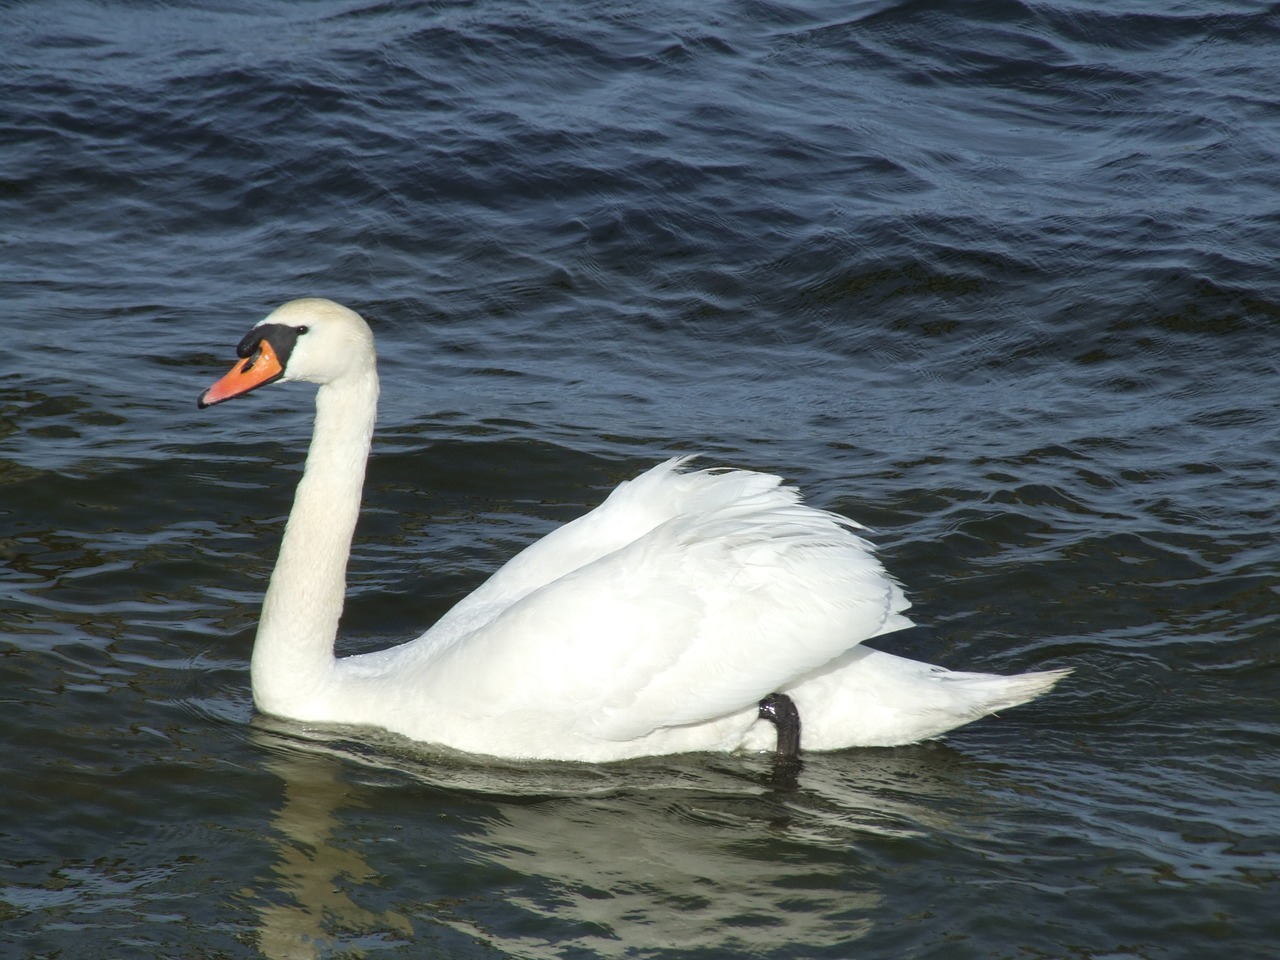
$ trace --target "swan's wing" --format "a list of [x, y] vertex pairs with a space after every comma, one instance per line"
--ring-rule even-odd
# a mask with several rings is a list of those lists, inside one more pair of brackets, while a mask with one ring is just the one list
[[588, 513], [556, 529], [518, 553], [471, 594], [461, 601], [427, 632], [435, 643], [447, 645], [475, 630], [530, 593], [623, 548], [668, 521], [681, 516], [709, 516], [731, 505], [746, 506], [777, 502], [797, 503], [799, 496], [793, 489], [782, 487], [779, 477], [749, 471], [703, 470], [684, 473], [681, 468], [693, 457], [672, 458], [617, 486], [603, 503]]
[[458, 603], [423, 636], [445, 645], [470, 633], [531, 592], [630, 543], [679, 512], [679, 498], [674, 491], [680, 477], [679, 467], [690, 458], [680, 457], [667, 460], [635, 478], [619, 485], [602, 504], [583, 516], [557, 528], [510, 559], [473, 592]]
[[446, 651], [431, 667], [438, 677], [449, 676], [458, 696], [471, 705], [490, 703], [505, 711], [561, 712], [564, 722], [586, 737], [629, 740], [665, 727], [702, 722], [735, 712], [836, 657], [865, 638], [911, 625], [901, 613], [909, 604], [846, 520], [800, 505], [797, 495], [773, 482], [699, 515], [674, 517], [627, 544], [525, 594]]

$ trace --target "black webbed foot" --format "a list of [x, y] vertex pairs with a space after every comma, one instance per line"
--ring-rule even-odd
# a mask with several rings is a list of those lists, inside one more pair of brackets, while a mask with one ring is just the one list
[[759, 702], [759, 716], [773, 723], [777, 732], [777, 743], [773, 763], [773, 780], [776, 785], [796, 786], [796, 778], [802, 766], [800, 758], [801, 725], [799, 713], [792, 699], [787, 694], [771, 693]]

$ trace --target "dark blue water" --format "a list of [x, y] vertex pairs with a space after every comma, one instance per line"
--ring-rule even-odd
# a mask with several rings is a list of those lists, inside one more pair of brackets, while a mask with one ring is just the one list
[[[1138, 958], [1269, 957], [1280, 939], [1280, 716], [1277, 711], [1280, 250], [1280, 8], [1248, 2], [568, 3], [129, 3], [50, 0], [0, 6], [0, 950], [12, 957], [525, 957]], [[815, 502], [870, 524], [921, 625], [882, 646], [953, 667], [1007, 671], [1074, 664], [1077, 673], [1051, 697], [926, 745], [810, 756], [796, 791], [772, 790], [763, 758], [691, 756], [613, 765], [477, 763], [358, 731], [317, 731], [254, 715], [247, 672], [257, 611], [308, 439], [311, 390], [296, 384], [200, 413], [194, 398], [229, 365], [241, 334], [280, 301], [326, 295], [362, 311], [378, 335], [384, 396], [339, 652], [364, 651], [416, 635], [521, 545], [597, 502], [613, 484], [674, 451], [783, 474]]]

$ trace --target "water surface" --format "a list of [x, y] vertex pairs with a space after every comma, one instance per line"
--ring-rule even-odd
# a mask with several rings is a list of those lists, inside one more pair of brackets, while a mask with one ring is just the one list
[[[164, 4], [55, 0], [0, 9], [0, 599], [0, 946], [6, 956], [881, 957], [1262, 957], [1280, 935], [1280, 723], [1277, 719], [1277, 378], [1280, 14], [1246, 2], [526, 4], [318, 2]], [[927, 745], [810, 756], [796, 790], [775, 790], [762, 758], [692, 756], [607, 765], [486, 763], [358, 731], [315, 730], [254, 715], [247, 674], [256, 615], [308, 438], [311, 390], [292, 384], [207, 412], [193, 406], [246, 329], [282, 300], [329, 295], [367, 315], [378, 337], [384, 394], [339, 650], [359, 652], [417, 635], [521, 545], [592, 506], [616, 483], [675, 451], [785, 475], [817, 504], [868, 523], [921, 625], [882, 646], [953, 667], [1009, 671], [1073, 664], [1077, 673], [1052, 696]]]

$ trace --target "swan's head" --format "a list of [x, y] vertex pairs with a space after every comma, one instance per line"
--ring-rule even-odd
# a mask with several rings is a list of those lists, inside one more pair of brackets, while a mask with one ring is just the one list
[[292, 301], [281, 306], [256, 325], [238, 344], [237, 353], [242, 359], [228, 373], [201, 394], [197, 405], [202, 408], [245, 394], [258, 387], [277, 381], [304, 381], [326, 384], [352, 374], [370, 371], [376, 362], [372, 333], [365, 321], [355, 312], [328, 299], [307, 298]]

